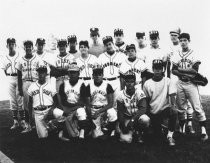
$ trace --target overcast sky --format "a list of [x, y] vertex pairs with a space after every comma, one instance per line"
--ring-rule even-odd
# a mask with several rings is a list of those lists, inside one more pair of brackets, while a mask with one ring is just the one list
[[[47, 38], [50, 34], [54, 34], [56, 37], [65, 38], [71, 34], [76, 34], [79, 40], [89, 40], [89, 27], [98, 27], [102, 37], [106, 35], [113, 35], [113, 30], [116, 28], [120, 28], [124, 29], [125, 37], [125, 41], [129, 42], [135, 42], [135, 32], [140, 31], [144, 31], [148, 33], [149, 30], [159, 30], [160, 34], [161, 45], [166, 46], [170, 43], [169, 36], [169, 31], [177, 26], [181, 27], [182, 31], [190, 33], [192, 41], [191, 45], [197, 52], [203, 62], [201, 66], [200, 71], [210, 79], [210, 70], [209, 66], [210, 54], [210, 48], [209, 44], [210, 36], [210, 13], [209, 8], [210, 4], [210, 0], [127, 0], [46, 0], [0, 0], [0, 55], [4, 55], [5, 51], [5, 40], [9, 37], [15, 37], [17, 40], [19, 45], [22, 45], [22, 41], [26, 39], [32, 39], [34, 42], [37, 37], [43, 37]], [[201, 90], [202, 94], [210, 94], [210, 85], [209, 85]], [[0, 75], [0, 84], [7, 84], [1, 72]], [[0, 100], [4, 97], [1, 91]]]

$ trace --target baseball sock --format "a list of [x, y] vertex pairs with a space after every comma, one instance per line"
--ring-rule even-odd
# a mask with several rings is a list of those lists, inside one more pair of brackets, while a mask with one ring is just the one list
[[188, 123], [187, 124], [188, 126], [192, 126], [192, 119], [190, 119], [192, 118], [188, 119]]
[[169, 137], [173, 137], [173, 133], [175, 132], [172, 131], [168, 131], [167, 138]]

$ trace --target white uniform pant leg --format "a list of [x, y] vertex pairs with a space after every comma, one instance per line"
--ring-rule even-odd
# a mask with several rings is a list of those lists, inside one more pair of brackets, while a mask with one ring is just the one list
[[119, 78], [117, 79], [112, 81], [108, 81], [108, 82], [112, 87], [114, 91], [114, 98], [113, 96], [114, 100], [113, 103], [114, 101], [113, 107], [116, 108], [117, 107], [117, 103], [116, 100], [118, 95], [120, 91], [120, 79]]
[[17, 90], [16, 88], [17, 84], [16, 86], [16, 82], [15, 78], [9, 77], [8, 78], [8, 91], [9, 95], [10, 107], [11, 110], [18, 110], [18, 108], [16, 98], [16, 92]]
[[107, 114], [108, 122], [113, 122], [117, 120], [117, 111], [113, 108], [111, 108], [107, 110]]
[[80, 107], [82, 108], [78, 108], [76, 111], [76, 116], [79, 121], [84, 120], [86, 120], [87, 116], [86, 112], [84, 107]]
[[23, 96], [24, 100], [23, 98], [24, 102], [23, 100], [24, 108], [24, 110], [30, 111], [28, 109], [29, 96], [27, 92], [29, 87], [32, 83], [31, 81], [23, 81]]
[[47, 115], [50, 109], [47, 109], [43, 111], [34, 111], [35, 120], [36, 128], [37, 133], [39, 138], [44, 138], [48, 137], [48, 134], [47, 125], [44, 120], [44, 115], [45, 117], [46, 113]]
[[199, 93], [198, 86], [195, 85], [191, 83], [184, 85], [184, 87], [186, 91], [187, 96], [192, 106], [195, 111], [197, 117], [199, 121], [205, 121], [206, 119], [205, 113], [202, 106], [201, 102], [201, 98]]

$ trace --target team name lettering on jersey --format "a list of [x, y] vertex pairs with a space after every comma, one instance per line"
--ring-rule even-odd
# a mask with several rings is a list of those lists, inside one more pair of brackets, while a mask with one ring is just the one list
[[98, 94], [100, 94], [104, 96], [106, 96], [106, 92], [105, 92], [101, 90], [96, 90], [94, 91], [93, 91], [92, 95], [93, 97]]
[[104, 64], [103, 63], [103, 68], [110, 66], [114, 66], [118, 68], [120, 67], [121, 63], [112, 62], [108, 62]]

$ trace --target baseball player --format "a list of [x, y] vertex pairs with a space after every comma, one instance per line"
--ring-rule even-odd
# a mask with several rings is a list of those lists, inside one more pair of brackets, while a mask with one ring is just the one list
[[161, 124], [166, 117], [169, 121], [168, 122], [168, 130], [167, 139], [170, 146], [174, 146], [175, 145], [175, 141], [173, 138], [173, 134], [175, 130], [177, 115], [177, 110], [175, 101], [175, 97], [177, 90], [175, 86], [171, 83], [169, 78], [165, 77], [164, 78], [163, 71], [164, 67], [163, 62], [162, 60], [153, 60], [153, 68], [154, 74], [153, 78], [146, 81], [143, 87], [143, 90], [147, 98], [149, 109], [149, 116], [151, 120], [151, 124], [155, 135], [155, 138], [161, 138], [162, 134], [161, 129]]
[[81, 53], [81, 56], [80, 57], [76, 59], [76, 62], [80, 69], [80, 80], [81, 78], [84, 82], [86, 86], [87, 86], [90, 81], [92, 77], [92, 69], [93, 65], [97, 62], [97, 57], [88, 53], [89, 46], [88, 41], [80, 41], [79, 44], [79, 49]]
[[90, 28], [90, 36], [93, 41], [93, 43], [90, 48], [89, 51], [89, 53], [97, 57], [99, 57], [99, 55], [105, 52], [105, 50], [104, 45], [100, 44], [99, 41], [99, 37], [100, 37], [99, 33], [99, 29], [97, 28]]
[[[29, 97], [27, 93], [27, 91], [32, 82], [36, 81], [38, 77], [37, 74], [36, 69], [39, 65], [43, 65], [44, 64], [40, 58], [34, 53], [32, 53], [33, 49], [33, 42], [29, 40], [26, 40], [24, 43], [24, 49], [26, 54], [20, 58], [15, 66], [16, 70], [17, 68], [18, 82], [18, 87], [19, 95], [24, 97], [24, 110], [28, 112], [28, 103]], [[25, 130], [21, 131], [23, 132], [27, 132], [30, 131], [30, 124], [29, 126], [26, 122], [25, 125]], [[32, 121], [32, 119], [29, 119], [29, 121]]]
[[[63, 106], [64, 106], [63, 110], [66, 115], [67, 115], [66, 126], [68, 133], [69, 137], [78, 137], [82, 139], [84, 139], [85, 134], [88, 129], [89, 125], [88, 123], [86, 111], [84, 105], [86, 90], [85, 83], [84, 85], [83, 80], [79, 80], [79, 68], [76, 63], [73, 62], [69, 67], [68, 71], [69, 79], [70, 80], [65, 80], [63, 84], [60, 85], [59, 93], [61, 97], [61, 101]], [[68, 138], [66, 134], [64, 130], [60, 132], [61, 137], [66, 137], [68, 141]]]
[[114, 30], [114, 35], [115, 41], [114, 46], [115, 50], [120, 52], [125, 53], [126, 45], [124, 41], [123, 40], [124, 36], [123, 29], [120, 29], [118, 28]]
[[70, 37], [69, 35], [67, 39], [68, 41], [69, 49], [69, 53], [73, 55], [75, 59], [76, 59], [80, 57], [80, 52], [78, 52], [76, 48], [77, 44], [77, 39], [76, 35], [70, 35]]
[[104, 80], [108, 80], [107, 81], [112, 87], [114, 91], [114, 105], [116, 105], [116, 98], [117, 94], [120, 90], [121, 89], [119, 75], [120, 77], [119, 70], [121, 65], [126, 59], [127, 58], [125, 54], [121, 52], [115, 51], [113, 43], [113, 40], [111, 36], [107, 36], [103, 38], [103, 42], [106, 49], [106, 52], [100, 55], [98, 59], [98, 63], [103, 66], [104, 70]]
[[145, 113], [146, 113], [146, 97], [144, 93], [141, 88], [139, 88], [135, 87], [136, 79], [135, 73], [131, 72], [128, 71], [124, 76], [125, 82], [125, 87], [124, 89], [120, 91], [119, 95], [117, 98], [117, 107], [119, 123], [120, 131], [121, 129], [120, 136], [120, 141], [124, 141], [128, 143], [131, 143], [135, 134], [137, 134], [138, 138], [136, 142], [143, 143], [142, 135], [144, 130], [148, 128], [149, 127], [150, 119]]
[[104, 135], [105, 130], [104, 132], [103, 128], [107, 129], [105, 135], [110, 136], [114, 130], [116, 125], [117, 117], [117, 113], [115, 109], [113, 107], [113, 95], [114, 91], [111, 85], [106, 82], [108, 81], [103, 81], [103, 67], [100, 65], [95, 64], [93, 68], [93, 79], [87, 87], [87, 109], [92, 120], [95, 125], [95, 126], [92, 133], [93, 138], [96, 138], [101, 136]]
[[145, 54], [146, 52], [145, 51], [147, 48], [147, 44], [145, 43], [146, 37], [145, 36], [145, 32], [136, 32], [136, 40], [138, 45], [137, 52], [137, 58], [139, 58], [143, 60], [145, 63], [145, 56], [146, 58]]
[[145, 78], [147, 67], [146, 69], [146, 64], [140, 59], [136, 57], [136, 48], [134, 44], [129, 44], [131, 45], [127, 45], [126, 48], [128, 58], [123, 62], [119, 70], [120, 72], [121, 89], [124, 89], [124, 82], [123, 75], [129, 72], [131, 72], [135, 73], [136, 78], [136, 82], [137, 86], [139, 83], [141, 87], [146, 80], [146, 76]]
[[29, 97], [29, 101], [28, 106], [30, 114], [29, 115], [30, 119], [32, 119], [32, 113], [34, 113], [35, 122], [36, 128], [37, 133], [39, 138], [44, 138], [48, 137], [48, 126], [46, 123], [45, 118], [49, 112], [50, 110], [59, 109], [57, 108], [56, 108], [58, 101], [57, 97], [57, 93], [54, 86], [49, 82], [48, 82], [46, 78], [47, 74], [47, 67], [45, 66], [38, 66], [36, 70], [38, 73], [38, 79], [37, 81], [32, 83], [28, 89], [27, 94], [28, 92]]
[[179, 119], [180, 125], [184, 131], [184, 127], [186, 119], [186, 107], [187, 99], [189, 100], [194, 110], [199, 121], [199, 123], [201, 127], [201, 140], [205, 142], [208, 138], [208, 136], [206, 132], [206, 118], [205, 113], [202, 107], [200, 99], [200, 95], [198, 90], [198, 86], [192, 83], [191, 81], [191, 77], [197, 73], [199, 69], [199, 65], [202, 63], [197, 59], [196, 60], [195, 52], [189, 47], [190, 39], [190, 35], [187, 33], [181, 33], [179, 37], [179, 39], [181, 47], [181, 51], [177, 52], [180, 54], [173, 56], [176, 57], [173, 62], [172, 73], [177, 76], [178, 76], [179, 79], [177, 83], [177, 101], [179, 112]]
[[10, 105], [10, 109], [12, 110], [13, 118], [14, 121], [12, 126], [11, 129], [15, 129], [19, 127], [18, 116], [18, 112], [21, 121], [20, 123], [24, 130], [26, 125], [25, 119], [25, 115], [23, 107], [23, 99], [19, 94], [18, 90], [17, 71], [15, 67], [19, 58], [20, 58], [20, 54], [16, 51], [16, 40], [13, 38], [8, 38], [7, 41], [7, 47], [9, 51], [9, 54], [5, 55], [2, 60], [2, 68], [7, 76], [9, 87], [8, 91], [9, 89]]
[[[172, 63], [174, 59], [175, 55], [178, 55], [178, 51], [182, 50], [181, 49], [179, 42], [179, 38], [178, 38], [181, 32], [181, 29], [179, 28], [177, 28], [170, 31], [170, 36], [172, 44], [170, 47], [170, 52], [168, 54], [167, 71], [166, 69], [167, 75], [167, 77], [171, 78], [171, 81], [175, 83], [177, 86], [178, 78], [177, 76], [172, 74], [171, 72], [172, 68]], [[183, 129], [182, 131], [181, 126], [179, 130], [181, 134], [182, 133], [185, 132], [186, 129], [187, 133], [193, 134], [195, 132], [192, 126], [193, 110], [193, 109], [189, 101], [189, 99], [186, 105], [187, 109], [187, 124], [184, 131]]]
[[166, 67], [167, 61], [167, 55], [166, 51], [160, 48], [159, 43], [159, 32], [157, 31], [151, 31], [149, 32], [150, 42], [151, 40], [150, 48], [148, 48], [145, 54], [145, 62], [149, 71], [149, 72], [153, 72], [152, 67], [152, 63], [154, 59], [159, 59], [163, 60], [164, 64], [164, 67]]

